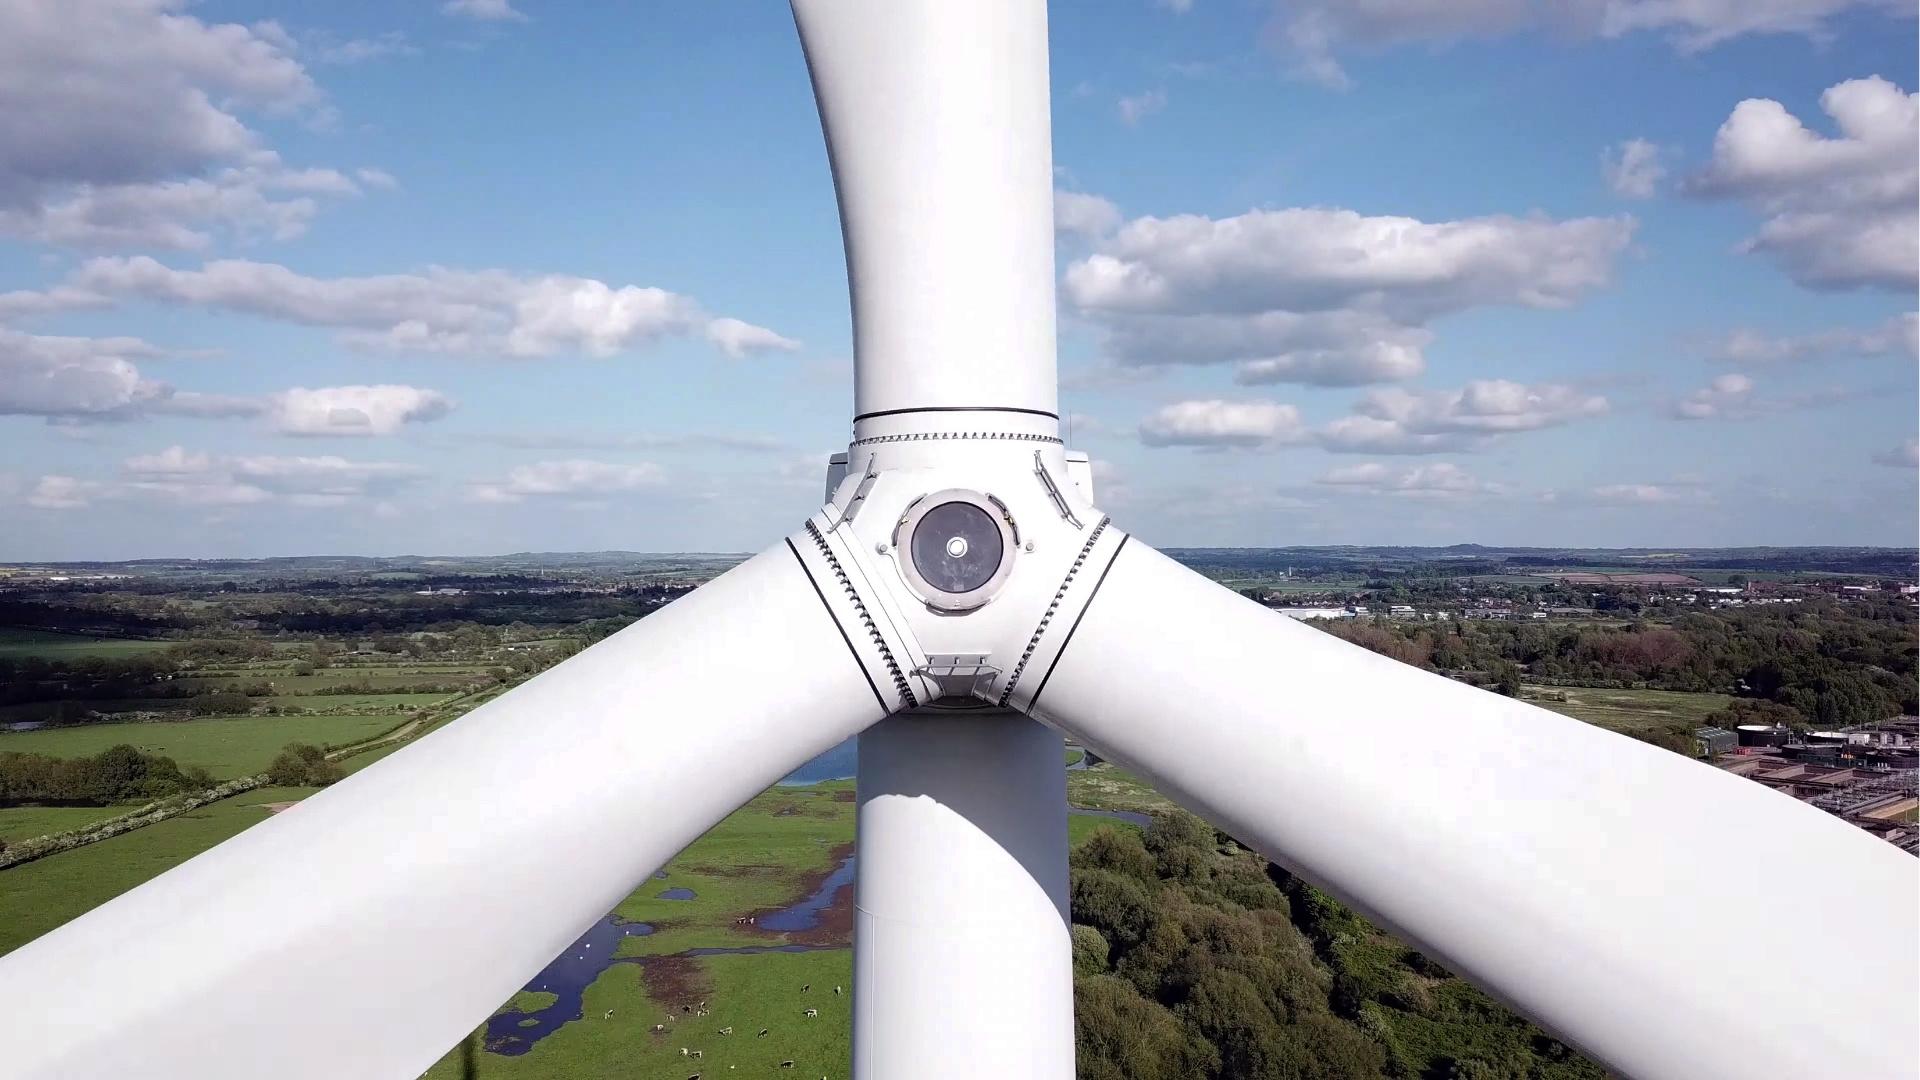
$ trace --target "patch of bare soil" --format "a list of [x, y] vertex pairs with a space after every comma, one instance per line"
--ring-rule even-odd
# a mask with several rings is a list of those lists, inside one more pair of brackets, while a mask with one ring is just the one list
[[660, 956], [638, 959], [642, 977], [649, 998], [677, 1017], [691, 1015], [686, 1011], [696, 1007], [711, 995], [712, 989], [699, 958], [684, 956]]

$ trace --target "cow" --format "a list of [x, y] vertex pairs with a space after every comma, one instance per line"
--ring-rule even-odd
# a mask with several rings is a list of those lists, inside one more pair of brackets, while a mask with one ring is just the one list
[[803, 1017], [808, 1018], [818, 1018], [818, 1009], [814, 1008], [810, 1008], [803, 1011]]

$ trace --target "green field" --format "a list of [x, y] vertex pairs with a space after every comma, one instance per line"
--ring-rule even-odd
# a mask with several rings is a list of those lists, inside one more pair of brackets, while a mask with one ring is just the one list
[[220, 675], [196, 675], [185, 681], [197, 689], [209, 690], [226, 689], [262, 682], [268, 683], [276, 695], [314, 695], [321, 691], [348, 685], [366, 685], [371, 692], [392, 693], [414, 691], [417, 687], [472, 683], [482, 676], [471, 667], [454, 670], [383, 669], [331, 669], [310, 675], [294, 675], [282, 668], [264, 667], [258, 669], [224, 670]]
[[291, 741], [336, 747], [362, 741], [397, 726], [406, 718], [392, 714], [358, 715], [212, 718], [174, 722], [97, 724], [0, 734], [0, 750], [43, 754], [56, 757], [90, 756], [115, 745], [128, 744], [148, 752], [170, 757], [183, 767], [201, 766], [221, 780], [262, 772], [276, 755]]
[[[1726, 695], [1653, 690], [1621, 690], [1574, 687], [1524, 686], [1523, 698], [1540, 706], [1607, 729], [1626, 734], [1662, 727], [1679, 721], [1699, 724], [1710, 713], [1726, 707], [1732, 698]], [[1539, 695], [1564, 692], [1566, 702], [1542, 700]]]
[[277, 696], [262, 701], [282, 709], [303, 709], [313, 711], [400, 711], [428, 706], [445, 701], [453, 695], [445, 692], [428, 693], [402, 693], [355, 695], [297, 695]]
[[92, 656], [122, 658], [169, 647], [179, 642], [131, 640], [20, 629], [0, 629], [0, 657], [14, 658], [75, 659]]
[[[523, 1056], [474, 1051], [479, 1078], [610, 1076], [781, 1075], [845, 1077], [850, 1057], [850, 995], [833, 996], [832, 986], [851, 986], [851, 910], [841, 906], [811, 931], [790, 935], [733, 925], [735, 917], [790, 904], [815, 890], [852, 844], [855, 807], [851, 781], [774, 788], [755, 798], [677, 856], [666, 868], [667, 877], [650, 879], [617, 907], [619, 916], [655, 924], [656, 934], [623, 939], [622, 956], [586, 990], [582, 1019], [564, 1024]], [[124, 835], [0, 871], [0, 955], [266, 818], [264, 804], [304, 798], [311, 790], [266, 787]], [[1166, 803], [1137, 780], [1106, 765], [1069, 774], [1073, 802], [1109, 808], [1149, 809]], [[688, 957], [685, 949], [711, 947], [760, 947], [798, 942], [825, 945], [822, 951]], [[1102, 827], [1135, 828], [1124, 822], [1077, 816], [1069, 819], [1075, 844]], [[462, 1077], [462, 1049], [456, 1048], [427, 1074], [436, 1080]], [[551, 1003], [542, 995], [521, 992], [502, 1007], [527, 1012]], [[0, 812], [0, 829], [36, 816], [65, 812], [35, 809]], [[347, 759], [348, 768], [363, 767], [407, 744], [399, 743]], [[709, 1001], [710, 1015], [696, 1019], [677, 1011], [682, 999]], [[693, 889], [694, 900], [663, 900], [658, 895], [667, 888]], [[681, 1045], [705, 1051], [697, 1063], [679, 1056]], [[742, 1034], [723, 1039], [714, 1032], [729, 1024]], [[673, 1028], [663, 1037], [650, 1032], [656, 1022]], [[797, 1062], [793, 1074], [777, 1070], [785, 1059]], [[815, 1021], [800, 1015], [808, 1006], [821, 1010]]]
[[0, 809], [0, 842], [10, 843], [76, 829], [138, 808], [133, 804], [97, 807], [48, 807], [26, 806]]
[[132, 888], [266, 818], [262, 804], [295, 800], [311, 793], [311, 789], [261, 788], [98, 843], [0, 870], [0, 955], [5, 953]]

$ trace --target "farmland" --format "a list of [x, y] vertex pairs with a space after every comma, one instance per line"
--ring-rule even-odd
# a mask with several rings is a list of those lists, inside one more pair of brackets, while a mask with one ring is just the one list
[[150, 753], [172, 757], [182, 766], [200, 766], [219, 780], [260, 773], [287, 743], [301, 742], [328, 747], [345, 745], [370, 738], [403, 723], [405, 718], [391, 713], [337, 715], [222, 717], [169, 722], [99, 724], [0, 734], [0, 749], [62, 757], [90, 756], [115, 745], [127, 744]]
[[1523, 691], [1523, 698], [1543, 707], [1609, 730], [1631, 735], [1682, 722], [1697, 725], [1733, 700], [1729, 695], [1641, 689], [1605, 689], [1557, 687], [1549, 688], [1528, 686]]

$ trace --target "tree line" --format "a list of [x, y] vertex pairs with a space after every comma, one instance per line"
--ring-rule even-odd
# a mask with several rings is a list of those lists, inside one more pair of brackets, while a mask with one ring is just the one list
[[1920, 710], [1920, 641], [1911, 609], [1892, 600], [1843, 605], [1817, 600], [1799, 604], [1746, 607], [1685, 614], [1665, 623], [1633, 621], [1622, 624], [1479, 621], [1416, 623], [1359, 619], [1320, 625], [1329, 633], [1410, 664], [1469, 678], [1517, 693], [1520, 678], [1541, 684], [1725, 693], [1756, 703], [1742, 707], [1796, 727], [1833, 727], [1872, 722]]
[[1083, 1080], [1186, 1080], [1193, 1077], [1289, 1080], [1356, 1080], [1375, 1077], [1601, 1080], [1605, 1071], [1430, 960], [1386, 936], [1335, 900], [1246, 850], [1196, 817], [1179, 811], [1157, 816], [1144, 835], [1104, 828], [1075, 850], [1070, 868], [1078, 1076]]

